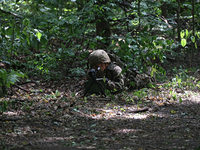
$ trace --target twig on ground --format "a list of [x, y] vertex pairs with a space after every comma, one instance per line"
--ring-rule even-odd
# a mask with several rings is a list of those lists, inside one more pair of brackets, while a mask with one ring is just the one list
[[38, 87], [38, 83], [35, 81], [25, 81], [27, 82], [17, 83], [17, 85], [22, 85], [30, 83], [33, 83], [37, 85]]
[[134, 110], [127, 110], [128, 113], [135, 113], [144, 112], [149, 110], [149, 107], [147, 107], [143, 108]]
[[14, 86], [20, 89], [25, 91], [26, 92], [32, 92], [30, 91], [25, 89], [15, 84], [12, 86]]
[[87, 98], [87, 100], [93, 100], [106, 101], [111, 101], [111, 99], [109, 98], [98, 98], [94, 97], [96, 98]]

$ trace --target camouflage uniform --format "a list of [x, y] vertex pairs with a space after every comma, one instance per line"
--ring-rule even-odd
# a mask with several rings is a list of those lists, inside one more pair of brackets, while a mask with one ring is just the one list
[[[121, 90], [119, 91], [123, 90], [124, 86], [124, 78], [122, 74], [121, 75], [122, 70], [119, 66], [111, 62], [111, 61], [107, 53], [103, 50], [101, 50], [99, 49], [92, 52], [89, 57], [89, 63], [91, 68], [92, 68], [97, 65], [103, 63], [110, 63], [104, 71], [98, 70], [96, 72], [96, 77], [99, 78], [104, 78], [104, 76], [107, 80], [106, 81], [106, 87], [108, 90], [112, 90], [116, 89], [117, 91]], [[91, 79], [92, 78], [88, 75], [87, 74], [87, 79]], [[88, 71], [89, 73], [89, 70]]]
[[[149, 83], [154, 83], [155, 81], [156, 80], [152, 77], [150, 76], [152, 75], [144, 74], [146, 73], [141, 74], [137, 71], [129, 69], [126, 73], [126, 84], [125, 84], [129, 90], [138, 89], [139, 89], [143, 88], [148, 87]], [[133, 83], [135, 84], [132, 84]]]
[[120, 91], [124, 89], [124, 76], [121, 74], [122, 70], [119, 66], [111, 62], [105, 70], [103, 73], [100, 69], [100, 71], [97, 71], [96, 76], [98, 78], [102, 78], [104, 77], [108, 79], [106, 83], [106, 87], [108, 90], [112, 90], [117, 89], [115, 90]]
[[[98, 64], [103, 63], [109, 63], [108, 67], [103, 72], [100, 70], [96, 71], [96, 77], [99, 78], [107, 78], [106, 87], [108, 90], [112, 90], [117, 89], [115, 90], [120, 91], [128, 88], [129, 89], [137, 89], [145, 87], [151, 82], [153, 81], [150, 75], [144, 74], [140, 74], [136, 71], [132, 70], [129, 69], [123, 76], [122, 71], [122, 62], [120, 61], [121, 66], [118, 66], [115, 62], [111, 62], [110, 58], [107, 53], [103, 50], [96, 50], [92, 52], [89, 57], [89, 63], [91, 68]], [[117, 60], [120, 58], [116, 57], [114, 58]], [[87, 78], [89, 79], [90, 78], [87, 74]]]
[[[153, 77], [151, 77], [150, 72], [151, 74], [151, 69], [146, 73], [141, 74], [137, 71], [133, 69], [131, 69], [129, 68], [124, 74], [124, 87], [127, 89], [138, 89], [146, 87], [148, 87], [149, 82], [150, 83], [154, 83], [155, 82], [155, 78]], [[108, 55], [110, 58], [112, 62], [116, 62], [116, 64], [118, 64], [122, 69], [126, 68], [126, 64], [123, 63], [118, 56], [112, 53], [108, 53]]]

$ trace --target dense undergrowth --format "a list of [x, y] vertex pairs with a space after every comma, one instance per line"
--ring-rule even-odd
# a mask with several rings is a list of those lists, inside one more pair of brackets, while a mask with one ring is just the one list
[[[198, 50], [199, 32], [198, 26], [199, 22], [199, 2], [186, 0], [182, 1], [129, 1], [112, 0], [104, 1], [66, 1], [62, 0], [56, 1], [46, 1], [36, 0], [30, 1], [22, 0], [2, 1], [0, 5], [1, 16], [0, 21], [0, 117], [1, 124], [0, 135], [0, 148], [5, 150], [10, 149], [44, 149], [46, 145], [53, 147], [53, 145], [77, 148], [94, 149], [140, 149], [198, 149], [199, 137], [199, 96], [200, 84], [198, 71], [199, 67], [199, 54]], [[107, 93], [107, 98], [94, 95], [83, 97], [84, 91], [83, 86], [87, 69], [87, 59], [90, 51], [100, 48], [115, 54], [130, 68], [134, 68], [142, 73], [147, 71], [147, 67], [151, 67], [151, 72], [156, 78], [156, 84], [149, 88], [145, 88], [132, 91], [124, 91], [118, 94]], [[105, 28], [101, 29], [99, 23], [105, 23]]]

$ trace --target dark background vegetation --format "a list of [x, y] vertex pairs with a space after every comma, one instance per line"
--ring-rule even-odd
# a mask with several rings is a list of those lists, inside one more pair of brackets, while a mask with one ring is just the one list
[[[160, 1], [148, 0], [122, 1], [124, 0], [101, 0], [93, 1], [78, 0], [70, 1], [60, 0], [46, 1], [38, 0], [29, 1], [23, 0], [0, 1], [0, 11], [1, 15], [0, 22], [0, 42], [1, 80], [1, 85], [7, 85], [7, 87], [15, 82], [15, 75], [22, 76], [24, 72], [29, 78], [37, 76], [48, 81], [63, 78], [67, 78], [73, 76], [83, 76], [87, 67], [87, 58], [89, 50], [100, 49], [108, 50], [116, 54], [126, 63], [142, 72], [146, 70], [146, 66], [152, 66], [155, 72], [159, 72], [163, 73], [168, 72], [175, 67], [180, 68], [190, 68], [197, 67], [195, 57], [198, 53], [199, 29], [199, 2], [194, 0], [193, 1], [181, 0]], [[162, 68], [169, 64], [170, 68]]]
[[[200, 17], [200, 5], [199, 0], [70, 0], [0, 0], [0, 92], [1, 102], [0, 111], [2, 124], [0, 139], [4, 139], [2, 148], [7, 149], [6, 145], [28, 146], [37, 143], [36, 137], [43, 140], [47, 133], [49, 137], [62, 135], [67, 146], [91, 145], [97, 148], [109, 148], [110, 144], [114, 149], [135, 146], [131, 141], [136, 138], [136, 147], [141, 150], [142, 146], [147, 149], [153, 149], [163, 147], [163, 149], [193, 149], [198, 147], [199, 117], [199, 106], [189, 100], [196, 99], [189, 94], [183, 92], [187, 90], [199, 91], [199, 81], [189, 77], [200, 67], [199, 60], [199, 43], [200, 33], [199, 29]], [[135, 68], [141, 73], [146, 72], [148, 67], [151, 67], [152, 75], [155, 74], [157, 83], [161, 83], [154, 89], [144, 89], [130, 93], [123, 93], [117, 96], [111, 96], [111, 100], [118, 99], [110, 103], [100, 101], [80, 101], [76, 96], [80, 94], [87, 68], [87, 59], [90, 51], [96, 49], [103, 49], [120, 57], [123, 62], [130, 68]], [[113, 112], [117, 117], [126, 113], [128, 106], [132, 107], [134, 103], [134, 108], [146, 106], [158, 109], [157, 115], [150, 114], [147, 120], [128, 119], [111, 121], [104, 119], [97, 121], [93, 119], [99, 115], [109, 117]], [[1, 114], [7, 110], [15, 112], [25, 112], [21, 118], [6, 118]], [[21, 130], [28, 125], [26, 135], [31, 132], [30, 137], [21, 138], [11, 135], [18, 132], [17, 127]], [[112, 111], [107, 113], [103, 106], [110, 109], [113, 105]], [[126, 132], [116, 134], [119, 127]], [[34, 86], [38, 89], [29, 90], [30, 86]], [[22, 87], [23, 83], [33, 85]], [[12, 144], [21, 139], [18, 145]], [[18, 119], [22, 122], [14, 124]], [[12, 136], [12, 140], [5, 140]], [[64, 137], [73, 135], [73, 138]], [[122, 141], [117, 143], [119, 147], [113, 142]], [[98, 106], [104, 110], [99, 111]], [[159, 117], [160, 113], [166, 115]], [[31, 114], [35, 117], [30, 119]], [[141, 143], [145, 140], [146, 145]], [[151, 106], [148, 101], [153, 102]], [[62, 90], [68, 93], [63, 94]], [[154, 144], [151, 141], [155, 138]], [[184, 142], [185, 146], [180, 147]], [[115, 109], [120, 111], [115, 113]], [[181, 120], [176, 119], [174, 115]], [[109, 138], [112, 134], [113, 138]], [[79, 112], [86, 112], [85, 114]]]

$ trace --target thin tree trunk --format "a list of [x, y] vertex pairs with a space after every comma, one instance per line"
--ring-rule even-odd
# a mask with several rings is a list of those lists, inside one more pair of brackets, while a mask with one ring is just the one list
[[[194, 0], [192, 0], [192, 15], [193, 29], [193, 36], [195, 36], [195, 28], [194, 15]], [[194, 58], [194, 54], [195, 42], [194, 42], [192, 46], [192, 52], [191, 56], [190, 67], [192, 67], [192, 63]]]
[[[176, 0], [178, 1], [178, 5], [177, 18], [177, 23], [178, 37], [178, 42], [181, 43], [180, 30], [180, 0]], [[180, 65], [180, 55], [177, 55], [176, 58], [176, 62], [177, 64], [176, 63], [177, 69]], [[178, 47], [178, 52], [176, 53], [181, 53], [181, 48], [180, 43]]]
[[138, 0], [138, 10], [139, 22], [139, 27], [138, 27], [140, 31], [140, 0]]
[[[104, 41], [106, 42], [98, 41], [99, 44], [98, 47], [100, 48], [107, 49], [105, 48], [109, 47], [110, 43], [111, 31], [110, 27], [110, 23], [108, 19], [107, 20], [107, 16], [108, 18], [107, 11], [105, 10], [101, 12], [102, 14], [103, 15], [99, 15], [98, 12], [95, 16], [96, 24], [96, 35], [99, 36], [103, 37], [105, 39]], [[103, 1], [99, 0], [98, 3], [100, 7], [103, 5], [107, 5], [105, 4], [109, 1], [107, 0]]]
[[163, 15], [166, 19], [167, 17], [167, 3], [166, 2], [162, 2], [161, 8], [162, 12], [162, 17]]
[[[129, 29], [129, 23], [130, 22], [126, 21], [127, 28], [127, 32], [131, 31]], [[124, 9], [126, 18], [128, 19], [127, 11], [128, 10]]]
[[12, 38], [11, 51], [10, 59], [10, 63], [12, 66], [12, 61], [14, 58], [13, 52], [14, 46], [15, 30], [15, 25], [16, 17], [14, 17], [13, 22], [13, 29], [12, 33], [13, 31], [12, 35], [13, 33]]
[[139, 21], [138, 28], [136, 30], [136, 38], [138, 38], [138, 33], [140, 29], [140, 0], [138, 0], [138, 17]]

